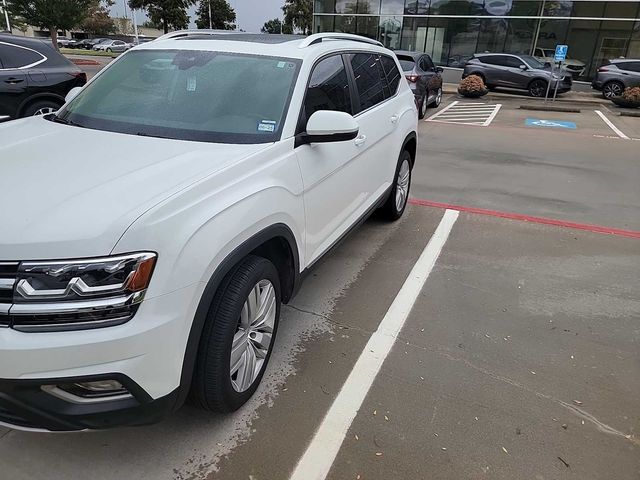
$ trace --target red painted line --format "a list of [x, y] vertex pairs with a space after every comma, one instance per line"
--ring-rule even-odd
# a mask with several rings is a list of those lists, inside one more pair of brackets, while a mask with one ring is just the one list
[[583, 230], [598, 233], [629, 237], [632, 238], [640, 238], [640, 231], [626, 230], [603, 226], [565, 221], [547, 218], [493, 210], [451, 204], [411, 198], [408, 203], [416, 205], [455, 210], [474, 214], [491, 216], [533, 223], [549, 225], [573, 229]]
[[88, 59], [70, 59], [72, 63], [79, 66], [84, 65], [94, 65], [92, 66], [100, 65], [100, 63], [94, 60]]

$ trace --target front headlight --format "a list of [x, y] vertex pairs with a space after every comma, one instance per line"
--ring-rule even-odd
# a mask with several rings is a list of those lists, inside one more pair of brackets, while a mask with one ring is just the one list
[[143, 298], [150, 281], [157, 257], [154, 252], [137, 253], [80, 260], [23, 262], [19, 264], [13, 296], [13, 303], [9, 309], [10, 325], [15, 329], [25, 331], [46, 331], [104, 327], [123, 323], [132, 318]]

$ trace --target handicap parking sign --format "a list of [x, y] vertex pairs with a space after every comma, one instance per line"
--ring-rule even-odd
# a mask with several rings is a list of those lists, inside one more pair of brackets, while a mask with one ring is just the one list
[[527, 118], [524, 124], [528, 126], [539, 127], [564, 128], [567, 129], [577, 129], [577, 125], [573, 122], [554, 120], [536, 119], [531, 118]]
[[559, 62], [566, 60], [568, 49], [568, 45], [557, 45], [555, 51], [554, 61]]

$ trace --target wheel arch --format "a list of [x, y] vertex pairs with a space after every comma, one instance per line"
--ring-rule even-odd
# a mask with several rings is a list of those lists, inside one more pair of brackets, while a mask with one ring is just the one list
[[401, 151], [407, 150], [410, 153], [412, 161], [411, 162], [412, 169], [415, 164], [417, 153], [417, 136], [416, 132], [410, 132], [406, 137], [403, 142]]
[[263, 229], [246, 240], [238, 246], [220, 262], [206, 285], [198, 304], [188, 337], [184, 355], [180, 381], [179, 392], [174, 409], [179, 408], [187, 398], [191, 386], [200, 340], [213, 299], [224, 279], [239, 263], [242, 259], [251, 254], [260, 256], [272, 261], [278, 270], [281, 283], [282, 296], [283, 303], [289, 302], [297, 290], [301, 281], [299, 252], [295, 237], [291, 229], [285, 223], [277, 223]]
[[65, 98], [61, 96], [54, 93], [48, 92], [39, 93], [32, 95], [23, 101], [20, 105], [17, 111], [17, 117], [21, 116], [26, 108], [32, 104], [38, 101], [49, 100], [54, 101], [62, 106], [65, 102]]

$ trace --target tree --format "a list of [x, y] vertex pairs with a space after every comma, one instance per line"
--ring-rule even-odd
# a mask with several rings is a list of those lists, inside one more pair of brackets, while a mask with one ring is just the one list
[[285, 0], [285, 4], [282, 8], [284, 15], [284, 24], [290, 26], [306, 35], [310, 34], [312, 29], [313, 9], [312, 0]]
[[94, 35], [105, 35], [116, 31], [116, 26], [114, 21], [109, 14], [109, 8], [114, 4], [114, 0], [93, 0], [88, 10], [87, 18], [82, 22], [81, 26], [85, 31]]
[[212, 20], [211, 24], [213, 29], [228, 30], [235, 30], [236, 26], [234, 22], [236, 21], [236, 12], [226, 0], [200, 0], [199, 6], [196, 12], [197, 18], [195, 22], [199, 29], [205, 29], [210, 27], [209, 16], [209, 7], [211, 10], [211, 14]]
[[129, 0], [128, 5], [133, 9], [145, 9], [152, 24], [161, 25], [164, 33], [168, 33], [170, 28], [176, 30], [188, 28], [190, 18], [187, 14], [187, 8], [195, 4], [197, 0]]
[[261, 33], [277, 34], [281, 33], [288, 34], [294, 33], [293, 32], [291, 25], [283, 24], [281, 20], [276, 18], [277, 19], [273, 19], [266, 21], [261, 29]]
[[8, 9], [14, 17], [18, 17], [28, 24], [49, 30], [53, 46], [57, 49], [57, 33], [58, 29], [65, 30], [69, 30], [81, 24], [83, 20], [87, 17], [88, 10], [93, 0], [8, 0]]

